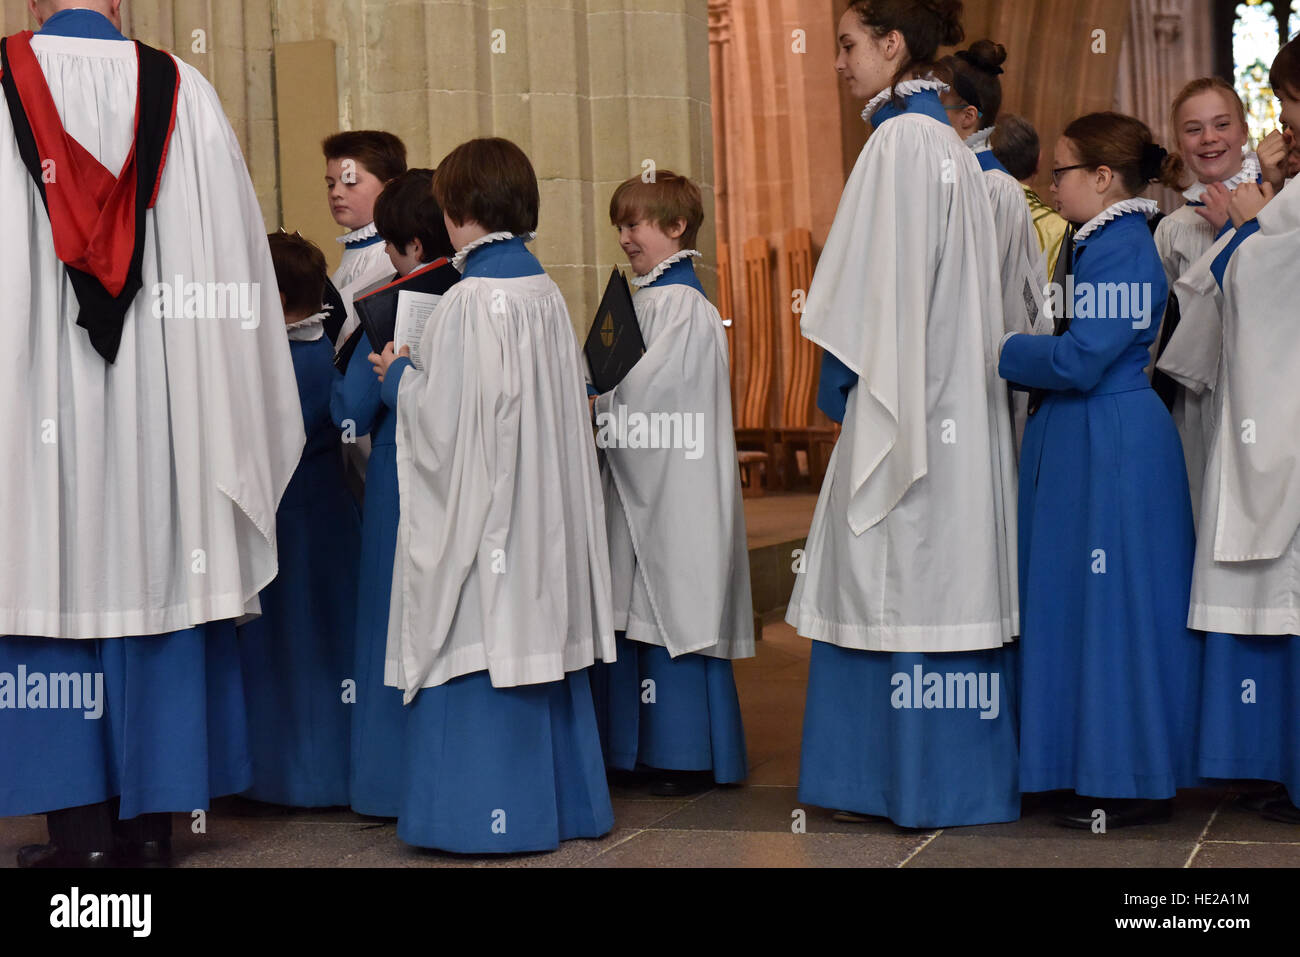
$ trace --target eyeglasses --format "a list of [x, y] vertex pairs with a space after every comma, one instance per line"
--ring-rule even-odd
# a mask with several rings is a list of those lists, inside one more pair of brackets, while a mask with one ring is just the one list
[[1060, 180], [1063, 173], [1071, 170], [1089, 168], [1086, 164], [1077, 164], [1073, 165], [1052, 169], [1052, 178], [1053, 184], [1059, 186]]
[[[971, 104], [960, 104], [958, 105], [945, 105], [944, 108], [947, 111], [959, 111], [968, 108]], [[982, 111], [977, 110], [977, 117], [982, 119], [983, 115]]]

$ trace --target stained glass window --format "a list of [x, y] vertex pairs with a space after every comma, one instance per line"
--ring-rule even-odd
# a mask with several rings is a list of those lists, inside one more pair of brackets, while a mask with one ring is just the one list
[[[1278, 105], [1268, 81], [1269, 68], [1281, 45], [1280, 26], [1272, 0], [1245, 0], [1237, 5], [1233, 30], [1232, 45], [1235, 86], [1246, 107], [1249, 132], [1252, 143], [1258, 143], [1265, 135], [1278, 127]], [[1291, 19], [1296, 19], [1298, 15], [1294, 8], [1290, 12]]]

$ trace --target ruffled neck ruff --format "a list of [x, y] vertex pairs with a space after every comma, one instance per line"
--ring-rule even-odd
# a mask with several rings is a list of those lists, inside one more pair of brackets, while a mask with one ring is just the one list
[[979, 130], [966, 139], [965, 143], [974, 153], [979, 153], [991, 150], [990, 138], [995, 128], [994, 125], [986, 128]]
[[1157, 201], [1145, 198], [1132, 198], [1114, 203], [1083, 225], [1075, 235], [1075, 243], [1085, 239], [1103, 225], [1126, 214], [1134, 212], [1141, 212], [1149, 219], [1160, 210]]
[[[1233, 176], [1220, 182], [1227, 190], [1232, 190], [1246, 182], [1256, 182], [1260, 174], [1261, 168], [1256, 154], [1252, 152], [1244, 156], [1241, 170]], [[1203, 197], [1207, 189], [1206, 184], [1198, 182], [1182, 192], [1184, 197], [1190, 202], [1203, 202]]]
[[[494, 242], [506, 241], [515, 238], [517, 234], [507, 231], [498, 231], [484, 236], [464, 246], [456, 253], [451, 262], [458, 272], [464, 272], [465, 264], [470, 254], [476, 250]], [[537, 237], [535, 232], [529, 232], [521, 235], [525, 242], [530, 242]]]
[[635, 288], [639, 289], [650, 285], [657, 281], [672, 265], [680, 261], [696, 258], [702, 258], [703, 253], [694, 249], [686, 249], [670, 256], [657, 265], [654, 269], [643, 276], [636, 276], [631, 279], [631, 285]]
[[887, 87], [870, 100], [863, 109], [861, 116], [864, 121], [870, 122], [871, 118], [878, 109], [892, 98], [895, 93], [902, 97], [906, 97], [919, 92], [931, 90], [940, 93], [946, 92], [950, 87], [946, 84], [930, 76], [922, 79], [914, 79], [903, 81], [892, 87]]
[[371, 223], [336, 239], [339, 244], [347, 245], [352, 243], [359, 242], [376, 237], [378, 233], [375, 225], [372, 221]]
[[324, 335], [324, 326], [325, 312], [320, 312], [314, 315], [293, 323], [286, 324], [285, 328], [290, 341], [316, 341]]

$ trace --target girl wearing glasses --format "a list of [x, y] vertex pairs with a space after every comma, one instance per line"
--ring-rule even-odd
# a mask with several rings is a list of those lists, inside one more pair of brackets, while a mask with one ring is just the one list
[[1114, 113], [1094, 113], [1072, 121], [1056, 145], [1052, 188], [1062, 215], [1081, 226], [1074, 237], [1072, 290], [1053, 290], [1053, 310], [1066, 309], [1056, 336], [1008, 335], [1002, 346], [999, 371], [1008, 381], [1047, 392], [1026, 428], [1021, 458], [1019, 512], [1022, 632], [1021, 790], [1028, 791], [1074, 790], [1079, 798], [1062, 806], [1056, 820], [1065, 826], [1111, 828], [1169, 817], [1175, 788], [1194, 784], [1202, 640], [1185, 627], [1194, 541], [1186, 473], [1177, 431], [1144, 372], [1167, 297], [1167, 281], [1146, 219], [1157, 211], [1155, 202], [1138, 197], [1159, 174], [1165, 154], [1140, 120]]

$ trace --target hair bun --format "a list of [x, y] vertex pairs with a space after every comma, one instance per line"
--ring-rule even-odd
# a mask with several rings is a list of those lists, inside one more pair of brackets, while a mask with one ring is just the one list
[[972, 44], [968, 50], [956, 52], [956, 56], [974, 68], [992, 76], [997, 76], [1005, 73], [1001, 66], [1007, 58], [1007, 52], [1004, 46], [987, 39], [983, 39]]
[[1166, 159], [1169, 155], [1167, 150], [1153, 142], [1144, 144], [1140, 169], [1140, 174], [1143, 180], [1150, 182], [1160, 178], [1165, 164]]
[[917, 5], [928, 11], [939, 20], [939, 42], [941, 46], [954, 46], [962, 42], [965, 36], [961, 21], [963, 10], [962, 0], [916, 0]]

